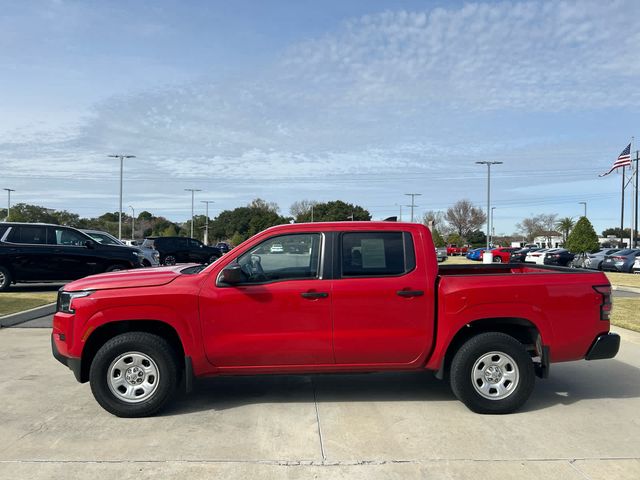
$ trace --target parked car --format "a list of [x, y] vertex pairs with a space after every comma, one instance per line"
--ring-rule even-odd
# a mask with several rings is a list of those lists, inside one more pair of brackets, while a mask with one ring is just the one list
[[[98, 242], [104, 245], [125, 246], [125, 244], [107, 232], [97, 230], [81, 229], [81, 231], [85, 233]], [[156, 249], [145, 247], [146, 248], [137, 247], [144, 254], [143, 265], [146, 267], [159, 266], [159, 254]]]
[[568, 266], [570, 262], [574, 259], [575, 255], [567, 250], [561, 248], [550, 251], [544, 256], [543, 263], [545, 265]]
[[618, 248], [610, 248], [608, 249], [603, 249], [597, 252], [587, 255], [584, 261], [583, 266], [585, 268], [596, 270], [602, 270], [602, 263], [607, 255], [612, 255], [622, 250]]
[[272, 253], [284, 253], [284, 248], [282, 244], [280, 244], [276, 243], [276, 244], [271, 245], [269, 252]]
[[553, 249], [539, 249], [531, 251], [526, 255], [525, 259], [525, 263], [534, 263], [540, 265], [544, 265], [544, 257], [548, 251]]
[[608, 271], [630, 273], [636, 258], [640, 256], [640, 249], [626, 249], [617, 252], [611, 255], [606, 255], [602, 263], [602, 271]]
[[448, 257], [446, 247], [437, 247], [435, 248], [437, 261], [440, 263], [446, 261]]
[[[500, 247], [489, 250], [493, 255], [493, 263], [510, 263], [511, 253], [519, 249], [515, 247]], [[480, 255], [480, 259], [483, 260], [484, 251]]]
[[467, 246], [458, 246], [455, 244], [451, 244], [447, 246], [447, 255], [449, 256], [462, 255], [466, 255], [467, 251], [469, 250]]
[[[53, 319], [52, 355], [72, 369], [78, 382], [90, 382], [94, 397], [107, 412], [124, 417], [150, 416], [169, 404], [181, 384], [188, 390], [196, 377], [219, 375], [294, 374], [383, 371], [433, 371], [437, 378], [448, 378], [454, 395], [475, 413], [506, 414], [521, 408], [535, 389], [535, 376], [548, 377], [551, 362], [613, 358], [618, 352], [621, 337], [610, 332], [611, 284], [602, 272], [552, 267], [532, 273], [526, 265], [437, 265], [431, 234], [425, 225], [393, 222], [331, 222], [311, 224], [287, 224], [269, 228], [245, 242], [233, 255], [228, 255], [207, 267], [198, 266], [140, 270], [134, 274], [97, 276], [68, 284], [58, 294], [58, 310]], [[307, 239], [308, 255], [283, 255], [269, 261], [257, 253], [275, 243], [286, 245], [294, 237]], [[598, 372], [591, 372], [594, 388], [606, 388]], [[77, 392], [65, 401], [83, 403]]]
[[632, 273], [636, 274], [640, 274], [640, 257], [636, 257], [636, 258], [632, 267]]
[[177, 263], [212, 263], [223, 255], [219, 248], [206, 246], [201, 242], [195, 239], [186, 237], [167, 237], [149, 237], [145, 239], [142, 246], [149, 248], [155, 248], [159, 253], [160, 263], [164, 265], [174, 265]]
[[215, 246], [215, 248], [217, 248], [222, 252], [220, 253], [225, 254], [227, 253], [232, 249], [231, 245], [225, 242], [218, 242]]
[[481, 247], [468, 251], [466, 255], [466, 258], [471, 260], [478, 261], [480, 260], [482, 254], [486, 249], [486, 247]]
[[534, 251], [539, 250], [539, 247], [528, 247], [524, 248], [518, 249], [511, 253], [510, 263], [521, 263], [525, 262], [526, 257], [528, 253]]
[[31, 281], [62, 281], [73, 280], [98, 273], [141, 267], [144, 256], [137, 248], [101, 244], [75, 228], [57, 225], [34, 223], [20, 223], [13, 222], [0, 224], [0, 291], [5, 290], [13, 283]]

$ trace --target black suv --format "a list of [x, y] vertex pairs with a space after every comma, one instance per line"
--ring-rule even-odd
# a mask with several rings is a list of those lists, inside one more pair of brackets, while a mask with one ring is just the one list
[[184, 237], [149, 237], [144, 240], [142, 247], [149, 247], [154, 248], [160, 253], [160, 263], [164, 265], [174, 265], [177, 263], [212, 263], [223, 255], [219, 248], [207, 246], [195, 239]]
[[141, 267], [144, 256], [139, 249], [120, 246], [102, 245], [83, 233], [73, 228], [59, 225], [9, 222], [11, 223], [0, 223], [0, 291], [7, 289], [11, 283], [26, 281], [58, 281], [73, 280], [98, 273]]

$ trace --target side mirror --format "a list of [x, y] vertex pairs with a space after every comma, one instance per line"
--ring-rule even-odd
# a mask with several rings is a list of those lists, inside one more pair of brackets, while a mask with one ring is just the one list
[[84, 244], [85, 247], [91, 249], [93, 249], [95, 245], [93, 244], [95, 243], [90, 240], [86, 240]]
[[241, 265], [237, 263], [232, 263], [224, 268], [221, 273], [221, 281], [226, 284], [231, 285], [239, 284], [244, 281], [244, 276]]

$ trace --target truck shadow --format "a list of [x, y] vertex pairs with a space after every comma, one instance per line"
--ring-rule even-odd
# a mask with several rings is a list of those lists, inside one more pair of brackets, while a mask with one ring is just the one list
[[[302, 375], [241, 376], [235, 377], [214, 377], [197, 380], [194, 391], [189, 395], [183, 395], [163, 414], [168, 416], [210, 410], [226, 410], [246, 405], [268, 403], [312, 403], [316, 398], [318, 402], [348, 402], [457, 401], [447, 382], [436, 380], [430, 372], [400, 372], [398, 373]], [[533, 394], [520, 412], [530, 412], [560, 405], [569, 405], [583, 400], [640, 398], [640, 369], [616, 360], [609, 361], [579, 362], [552, 365], [551, 378], [543, 380], [537, 379]]]

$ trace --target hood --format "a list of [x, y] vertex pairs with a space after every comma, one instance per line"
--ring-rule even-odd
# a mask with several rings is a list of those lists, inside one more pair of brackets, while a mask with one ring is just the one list
[[180, 272], [190, 265], [182, 265], [176, 266], [126, 270], [115, 272], [105, 273], [89, 276], [72, 282], [64, 286], [64, 291], [97, 290], [128, 288], [159, 286], [167, 284], [171, 282], [180, 275]]

